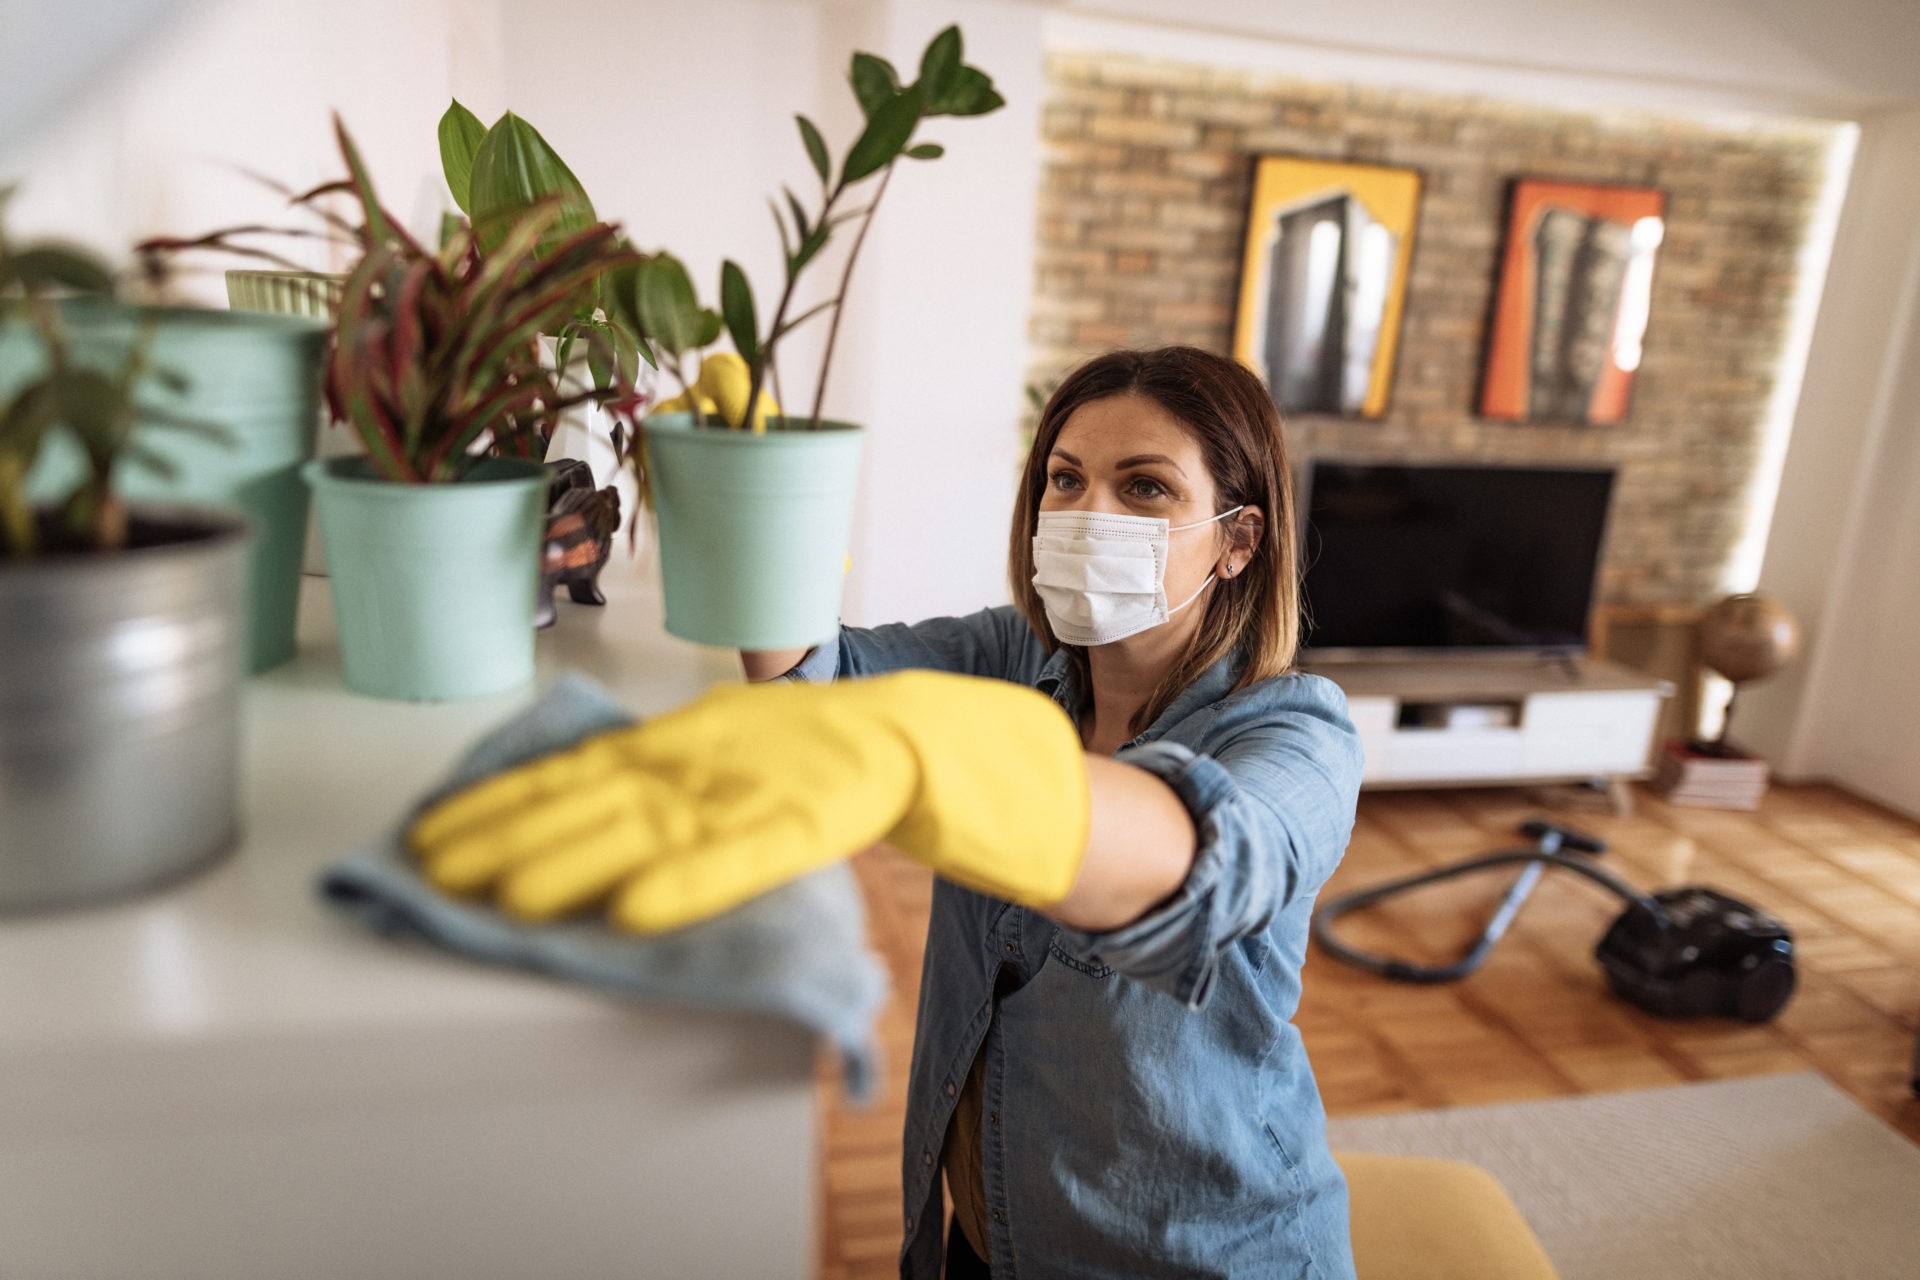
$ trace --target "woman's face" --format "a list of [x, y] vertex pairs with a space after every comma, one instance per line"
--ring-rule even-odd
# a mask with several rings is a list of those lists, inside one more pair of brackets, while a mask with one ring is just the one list
[[[1047, 484], [1039, 507], [1043, 511], [1080, 511], [1164, 518], [1174, 527], [1205, 521], [1218, 514], [1215, 484], [1206, 467], [1199, 443], [1180, 421], [1150, 397], [1128, 394], [1091, 401], [1074, 410], [1060, 431], [1049, 458]], [[1184, 600], [1229, 562], [1225, 522], [1170, 534], [1164, 592], [1171, 604]], [[1230, 553], [1236, 564], [1247, 558], [1244, 551]]]

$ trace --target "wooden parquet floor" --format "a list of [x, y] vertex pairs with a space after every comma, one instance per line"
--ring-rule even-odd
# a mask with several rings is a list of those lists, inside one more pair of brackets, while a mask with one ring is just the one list
[[[1920, 1105], [1906, 1085], [1920, 1009], [1920, 825], [1830, 787], [1774, 787], [1757, 813], [1676, 807], [1639, 788], [1632, 816], [1616, 817], [1578, 790], [1547, 798], [1517, 789], [1364, 793], [1352, 843], [1330, 890], [1352, 889], [1407, 871], [1525, 842], [1515, 834], [1521, 821], [1543, 813], [1606, 838], [1610, 867], [1644, 889], [1705, 882], [1784, 918], [1796, 937], [1800, 986], [1788, 1008], [1771, 1024], [1666, 1021], [1642, 1013], [1608, 995], [1591, 950], [1621, 906], [1594, 887], [1569, 875], [1547, 875], [1483, 970], [1464, 982], [1436, 988], [1390, 983], [1311, 954], [1298, 1019], [1330, 1115], [1375, 1113], [1614, 1091], [1814, 1068], [1910, 1138], [1920, 1143]], [[820, 1168], [821, 1280], [859, 1280], [896, 1275], [900, 1228], [899, 1138], [930, 883], [925, 870], [884, 854], [855, 862], [868, 897], [873, 943], [891, 967], [896, 993], [880, 1024], [886, 1064], [884, 1087], [870, 1110], [847, 1108], [832, 1063], [823, 1063], [819, 1080], [824, 1146]], [[1442, 886], [1343, 921], [1343, 934], [1358, 944], [1426, 960], [1448, 959], [1469, 941], [1507, 881], [1498, 872]]]

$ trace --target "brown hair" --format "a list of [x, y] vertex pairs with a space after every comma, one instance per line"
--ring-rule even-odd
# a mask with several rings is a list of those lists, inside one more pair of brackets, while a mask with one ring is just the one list
[[[1115, 351], [1081, 364], [1057, 387], [1042, 412], [1024, 470], [1012, 520], [1009, 567], [1014, 602], [1050, 651], [1067, 649], [1085, 695], [1092, 696], [1085, 648], [1062, 643], [1054, 634], [1035, 586], [1032, 541], [1047, 480], [1050, 454], [1066, 421], [1082, 404], [1128, 393], [1150, 398], [1184, 424], [1198, 442], [1216, 488], [1217, 514], [1242, 504], [1259, 506], [1265, 518], [1263, 531], [1242, 574], [1215, 582], [1190, 649], [1173, 665], [1128, 729], [1134, 735], [1151, 725], [1189, 684], [1222, 657], [1238, 650], [1245, 664], [1235, 690], [1291, 670], [1299, 644], [1300, 608], [1292, 486], [1281, 415], [1262, 381], [1238, 362], [1188, 345]], [[1244, 540], [1245, 530], [1229, 520], [1229, 535]]]

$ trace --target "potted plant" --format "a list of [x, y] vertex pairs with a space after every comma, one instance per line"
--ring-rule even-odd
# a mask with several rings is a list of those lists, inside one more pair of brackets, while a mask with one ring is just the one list
[[[964, 63], [961, 31], [949, 26], [926, 46], [915, 82], [904, 85], [888, 61], [864, 52], [853, 55], [849, 79], [866, 123], [837, 166], [818, 127], [797, 115], [799, 135], [820, 186], [812, 208], [789, 190], [773, 210], [783, 249], [784, 281], [770, 319], [762, 323], [746, 273], [730, 259], [721, 268], [718, 314], [700, 305], [684, 266], [668, 254], [655, 255], [638, 269], [632, 311], [660, 367], [678, 380], [682, 394], [645, 419], [640, 444], [626, 451], [657, 514], [667, 630], [702, 643], [750, 649], [802, 647], [828, 638], [836, 630], [864, 430], [821, 417], [841, 314], [862, 244], [899, 161], [937, 159], [942, 146], [913, 139], [925, 119], [984, 115], [1004, 105], [986, 73]], [[831, 313], [811, 411], [803, 420], [767, 404], [780, 345], [802, 322]], [[851, 224], [853, 240], [830, 299], [798, 312], [798, 284], [840, 228]], [[724, 327], [736, 352], [706, 355], [696, 376], [688, 357], [716, 341]]]
[[[602, 278], [639, 264], [608, 223], [568, 229], [566, 205], [549, 199], [502, 209], [450, 231], [435, 250], [420, 245], [382, 208], [352, 141], [335, 121], [349, 188], [359, 205], [362, 256], [345, 281], [325, 384], [333, 414], [353, 427], [367, 449], [364, 457], [315, 461], [306, 470], [316, 495], [348, 687], [374, 696], [408, 699], [472, 698], [516, 687], [532, 677], [535, 609], [548, 474], [540, 464], [555, 418], [576, 404], [597, 400], [618, 416], [629, 416], [639, 400], [618, 370], [611, 386], [566, 393], [537, 343], [586, 309]], [[607, 351], [600, 334], [589, 331], [588, 344]]]
[[[145, 348], [144, 360], [165, 375], [150, 382], [145, 394], [149, 408], [222, 428], [218, 438], [206, 432], [148, 431], [136, 442], [141, 453], [161, 460], [161, 466], [115, 470], [121, 497], [135, 501], [188, 503], [243, 512], [256, 528], [249, 555], [248, 670], [260, 672], [290, 660], [295, 653], [295, 617], [309, 498], [298, 469], [313, 453], [313, 425], [320, 405], [320, 369], [328, 328], [316, 319], [181, 306], [131, 305], [108, 294], [92, 293], [42, 301], [57, 310], [63, 359], [112, 377]], [[78, 435], [53, 435], [41, 450], [27, 491], [41, 501], [70, 490], [90, 469]], [[17, 317], [0, 330], [0, 359], [13, 379], [33, 377], [46, 353], [33, 327]], [[152, 247], [174, 242], [154, 241], [140, 247], [148, 285], [162, 285], [162, 255]]]
[[[292, 270], [229, 269], [224, 273], [230, 307], [235, 310], [310, 317], [331, 323], [336, 312], [344, 275]], [[313, 457], [345, 457], [360, 451], [352, 433], [334, 424], [322, 405], [315, 405]], [[300, 484], [300, 502], [309, 508], [300, 569], [305, 576], [325, 576], [326, 570], [316, 520], [312, 512], [305, 483]]]
[[[505, 112], [489, 127], [457, 100], [452, 100], [438, 123], [437, 137], [445, 183], [460, 213], [443, 220], [443, 234], [471, 224], [484, 228], [500, 216], [542, 201], [552, 201], [561, 209], [553, 236], [583, 229], [598, 221], [591, 199], [573, 171], [533, 125], [513, 112]], [[639, 333], [632, 307], [632, 270], [606, 272], [580, 300], [579, 308], [542, 339], [542, 351], [559, 374], [562, 391], [607, 390], [621, 377], [630, 383], [638, 379], [640, 362], [653, 360]], [[620, 464], [620, 424], [593, 398], [584, 398], [557, 417], [547, 460], [573, 459], [587, 464], [597, 485], [628, 483], [625, 510], [637, 508], [638, 490]], [[551, 242], [536, 248], [536, 258], [551, 250]]]
[[[231, 849], [237, 830], [240, 691], [246, 635], [247, 537], [241, 518], [218, 511], [128, 503], [122, 474], [131, 464], [165, 475], [179, 465], [163, 449], [173, 436], [216, 442], [224, 433], [154, 402], [154, 395], [180, 385], [181, 376], [154, 363], [163, 317], [144, 314], [118, 367], [80, 358], [59, 293], [83, 295], [104, 306], [115, 294], [112, 275], [83, 253], [52, 244], [13, 246], [0, 229], [0, 306], [6, 313], [5, 387], [0, 388], [0, 815], [0, 912], [63, 907], [115, 897], [175, 878]], [[47, 501], [30, 498], [28, 478], [45, 450], [63, 442], [80, 462], [65, 482], [43, 481]]]

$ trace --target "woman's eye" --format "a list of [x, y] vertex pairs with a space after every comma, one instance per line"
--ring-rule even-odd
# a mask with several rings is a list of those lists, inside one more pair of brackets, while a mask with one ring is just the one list
[[1131, 487], [1132, 492], [1137, 496], [1145, 498], [1165, 497], [1166, 491], [1158, 482], [1144, 476], [1136, 478]]
[[1073, 473], [1065, 471], [1056, 471], [1050, 476], [1053, 486], [1057, 489], [1070, 489], [1077, 487], [1078, 479]]

